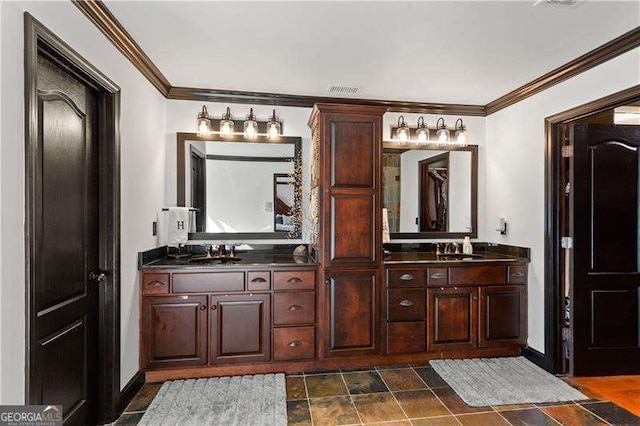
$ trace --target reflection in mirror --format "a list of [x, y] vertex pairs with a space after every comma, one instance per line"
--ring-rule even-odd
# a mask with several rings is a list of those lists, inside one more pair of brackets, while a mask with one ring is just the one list
[[295, 162], [300, 161], [298, 145], [290, 143], [262, 143], [185, 140], [184, 170], [189, 171], [184, 182], [185, 204], [196, 208], [196, 232], [234, 234], [281, 233], [280, 239], [295, 236], [299, 231], [295, 216], [296, 207], [301, 196], [298, 181], [295, 172]]
[[388, 210], [389, 228], [391, 234], [425, 233], [425, 238], [434, 233], [461, 234], [473, 234], [475, 218], [474, 193], [477, 184], [473, 178], [475, 148], [453, 150], [439, 149], [391, 149], [386, 146], [383, 157], [384, 205]]

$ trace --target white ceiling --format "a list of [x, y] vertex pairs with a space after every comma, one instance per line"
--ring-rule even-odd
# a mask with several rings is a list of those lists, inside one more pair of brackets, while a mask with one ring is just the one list
[[180, 86], [307, 95], [324, 95], [329, 84], [365, 86], [358, 98], [473, 104], [485, 104], [640, 25], [640, 1], [621, 2], [584, 0], [572, 7], [542, 5], [534, 6], [535, 1], [487, 2], [211, 2], [153, 1], [128, 2], [106, 1], [108, 7], [174, 86]]

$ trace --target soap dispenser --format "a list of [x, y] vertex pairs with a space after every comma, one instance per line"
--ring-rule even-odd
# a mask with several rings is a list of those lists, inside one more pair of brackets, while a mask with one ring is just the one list
[[473, 248], [469, 236], [467, 236], [464, 238], [463, 245], [463, 253], [466, 254], [472, 254], [473, 252]]

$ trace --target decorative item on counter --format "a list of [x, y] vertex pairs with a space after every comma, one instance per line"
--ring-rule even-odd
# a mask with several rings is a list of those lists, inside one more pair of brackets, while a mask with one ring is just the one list
[[463, 253], [466, 254], [473, 254], [473, 249], [471, 241], [469, 236], [465, 236], [463, 243]]
[[383, 208], [382, 215], [382, 232], [383, 230], [382, 239], [382, 243], [389, 243], [391, 239], [390, 238], [389, 224], [388, 217], [388, 210], [385, 208]]
[[308, 249], [306, 245], [299, 245], [294, 249], [293, 254], [294, 257], [307, 258], [309, 253], [308, 254]]
[[437, 243], [436, 246], [436, 256], [438, 256], [442, 255], [442, 253], [440, 243]]
[[460, 254], [460, 250], [459, 245], [458, 243], [453, 243], [454, 249], [455, 247], [454, 254]]

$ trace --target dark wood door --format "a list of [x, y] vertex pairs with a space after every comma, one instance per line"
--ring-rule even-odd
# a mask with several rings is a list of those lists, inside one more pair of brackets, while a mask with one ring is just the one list
[[142, 339], [141, 358], [143, 362], [142, 368], [172, 367], [207, 364], [207, 296], [163, 296], [143, 297], [143, 317], [144, 321]]
[[379, 352], [380, 332], [379, 328], [380, 310], [380, 282], [377, 271], [373, 270], [365, 271], [325, 271], [325, 304], [324, 308], [325, 316], [325, 356], [341, 356], [374, 354]]
[[211, 296], [211, 319], [210, 336], [211, 364], [222, 363], [268, 361], [270, 357], [270, 322], [270, 294], [265, 294], [247, 295]]
[[428, 350], [474, 348], [477, 344], [477, 287], [442, 287], [427, 290], [428, 306], [428, 334], [427, 338]]
[[196, 232], [206, 232], [206, 156], [192, 146], [191, 149], [191, 207], [197, 209], [196, 214]]
[[324, 139], [325, 166], [324, 181], [325, 194], [323, 203], [326, 207], [325, 212], [325, 240], [328, 244], [324, 251], [325, 267], [332, 267], [358, 264], [363, 265], [374, 266], [378, 264], [381, 250], [381, 234], [380, 230], [381, 201], [379, 197], [380, 186], [381, 138], [381, 115], [353, 114], [327, 114], [325, 120]]
[[639, 202], [640, 126], [585, 125], [577, 124], [571, 129], [574, 152], [571, 186], [573, 205], [572, 213], [574, 246], [573, 253], [573, 280], [571, 293], [573, 348], [572, 372], [576, 375], [640, 374], [640, 329], [639, 325], [640, 251]]
[[29, 401], [35, 404], [63, 405], [64, 421], [71, 424], [88, 424], [97, 422], [97, 359], [98, 330], [97, 326], [98, 294], [98, 277], [99, 252], [98, 203], [97, 94], [95, 90], [69, 72], [39, 55], [37, 67], [37, 104], [38, 138], [34, 163], [36, 181], [32, 183], [34, 204], [33, 246], [29, 249], [36, 253], [30, 266], [32, 283], [30, 296], [31, 322]]
[[525, 287], [519, 285], [479, 287], [479, 310], [480, 314], [479, 331], [479, 347], [489, 347], [517, 345], [527, 343], [523, 340], [526, 335], [526, 326]]

